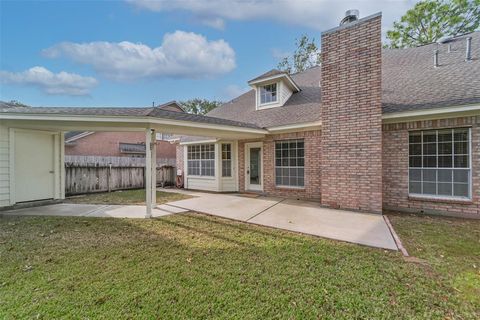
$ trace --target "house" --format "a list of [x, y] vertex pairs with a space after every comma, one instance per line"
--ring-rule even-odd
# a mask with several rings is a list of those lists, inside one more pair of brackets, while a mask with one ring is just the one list
[[328, 207], [380, 213], [388, 209], [446, 214], [476, 218], [480, 217], [480, 36], [477, 32], [417, 48], [393, 50], [382, 49], [381, 42], [381, 13], [360, 19], [350, 15], [340, 26], [322, 33], [322, 65], [291, 76], [275, 69], [248, 82], [253, 89], [204, 116], [195, 115], [158, 108], [29, 108], [0, 104], [0, 208], [27, 201], [64, 198], [64, 131], [144, 132], [146, 147], [146, 216], [150, 217], [155, 201], [156, 132], [166, 132], [183, 136], [176, 150], [177, 165], [184, 167], [183, 174], [186, 188], [224, 192], [228, 191], [253, 192], [270, 195], [315, 200]]
[[403, 49], [381, 49], [381, 13], [360, 19], [351, 15], [339, 26], [322, 33], [322, 65], [291, 75], [278, 70], [272, 70], [249, 81], [250, 91], [211, 111], [208, 116], [251, 124], [269, 131], [264, 137], [255, 139], [223, 139], [216, 137], [181, 137], [177, 149], [177, 167], [184, 167], [184, 188], [223, 192], [254, 192], [267, 195], [320, 201], [323, 206], [379, 213], [385, 210], [434, 213], [480, 218], [480, 31], [415, 48]]
[[[141, 132], [111, 132], [75, 131], [65, 132], [65, 155], [80, 156], [124, 157], [145, 157], [146, 152], [145, 145], [145, 135]], [[173, 164], [175, 157], [175, 145], [172, 145], [169, 141], [173, 135], [166, 133], [157, 133], [157, 139], [156, 154], [157, 160], [161, 159]], [[178, 112], [185, 112], [176, 101], [172, 101], [158, 106], [156, 108]]]

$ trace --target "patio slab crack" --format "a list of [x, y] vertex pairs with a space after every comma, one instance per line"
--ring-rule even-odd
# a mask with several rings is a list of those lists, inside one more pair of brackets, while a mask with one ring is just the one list
[[270, 206], [259, 212], [253, 216], [249, 218], [246, 220], [244, 221], [248, 222], [261, 214], [277, 205], [282, 202], [286, 200], [284, 199], [283, 199], [279, 201]]

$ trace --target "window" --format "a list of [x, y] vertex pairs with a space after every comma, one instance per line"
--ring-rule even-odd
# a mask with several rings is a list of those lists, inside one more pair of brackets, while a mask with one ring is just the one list
[[231, 177], [232, 175], [232, 159], [231, 144], [222, 144], [222, 177]]
[[145, 157], [146, 151], [145, 143], [124, 143], [120, 142], [119, 145], [119, 149], [120, 153], [125, 154], [127, 154], [132, 157]]
[[466, 128], [459, 128], [455, 129], [448, 129], [409, 132], [409, 194], [427, 196], [431, 196], [445, 198], [470, 198], [470, 178], [471, 174], [470, 153], [470, 129]]
[[275, 83], [271, 84], [260, 87], [260, 104], [266, 104], [277, 101], [277, 85], [278, 84]]
[[275, 144], [275, 177], [276, 185], [279, 186], [304, 187], [304, 140], [288, 140], [284, 141], [277, 141]]
[[158, 140], [167, 141], [173, 138], [173, 134], [167, 133], [157, 133], [156, 138]]
[[215, 149], [213, 144], [205, 144], [203, 145], [192, 145], [187, 147], [187, 165], [188, 175], [199, 176], [215, 176]]

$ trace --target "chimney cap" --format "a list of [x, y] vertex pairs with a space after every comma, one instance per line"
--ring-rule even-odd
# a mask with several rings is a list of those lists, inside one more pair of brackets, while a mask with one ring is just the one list
[[340, 25], [341, 25], [353, 22], [358, 20], [359, 18], [359, 10], [357, 9], [350, 9], [345, 12], [345, 17], [341, 20]]

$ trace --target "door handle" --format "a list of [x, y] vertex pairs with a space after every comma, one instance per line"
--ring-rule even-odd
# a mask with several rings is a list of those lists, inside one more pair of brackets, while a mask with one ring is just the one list
[[247, 170], [247, 175], [251, 173], [249, 172], [251, 171]]
[[53, 174], [55, 172], [52, 170], [50, 170], [49, 173]]

